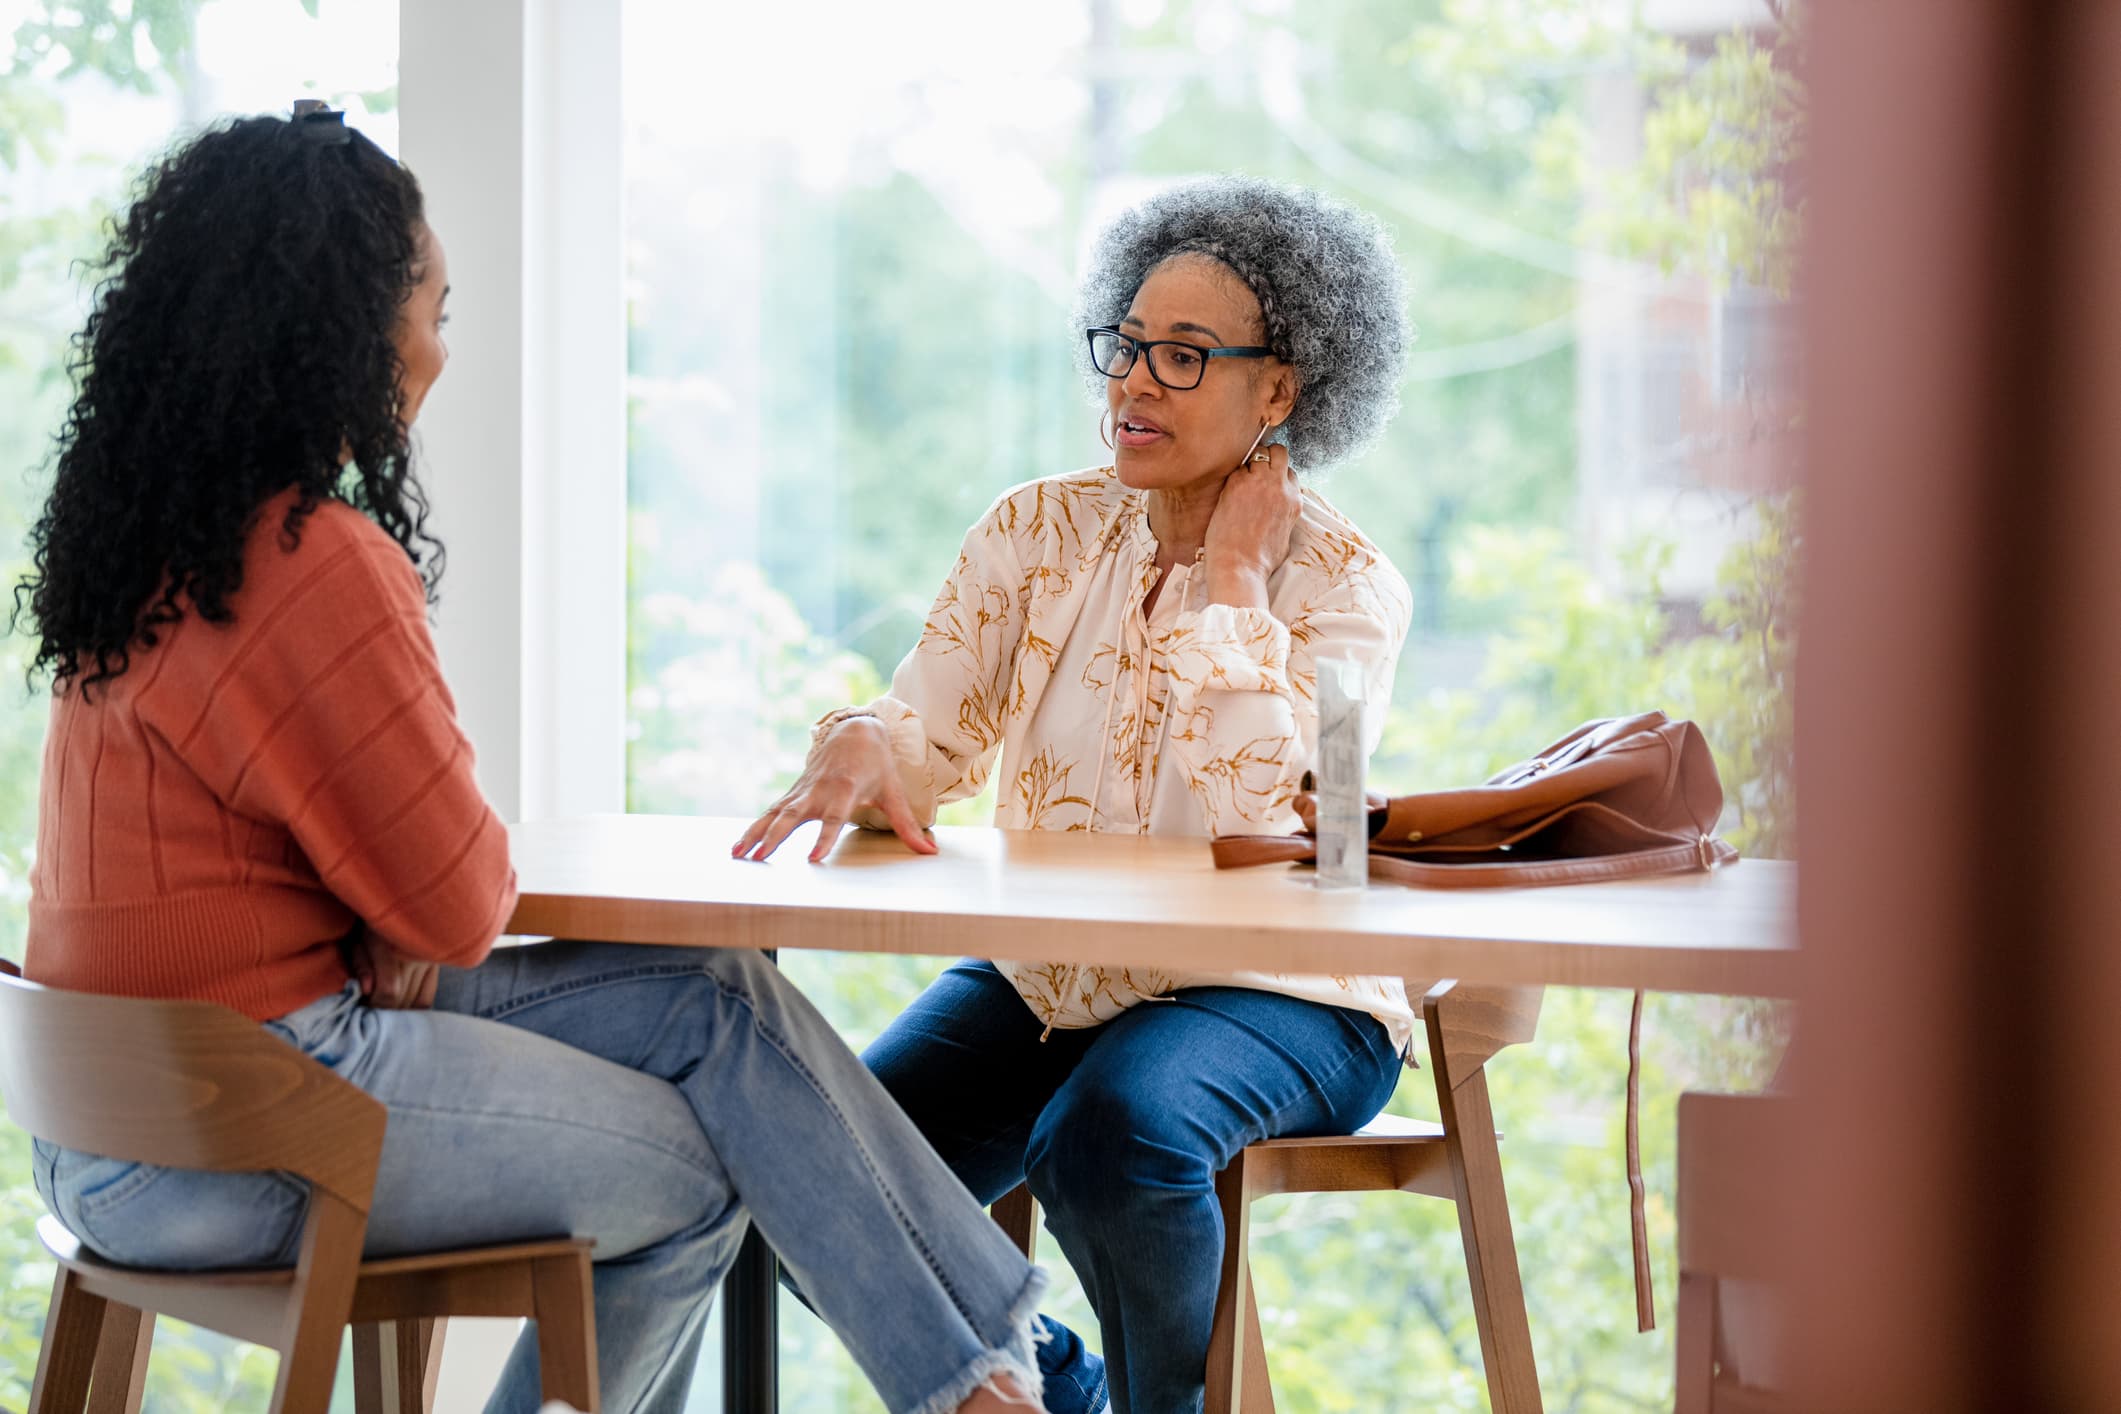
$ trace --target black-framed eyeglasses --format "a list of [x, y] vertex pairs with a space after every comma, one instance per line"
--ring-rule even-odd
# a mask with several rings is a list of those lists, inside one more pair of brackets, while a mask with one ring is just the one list
[[1209, 360], [1217, 358], [1259, 358], [1271, 356], [1273, 349], [1259, 346], [1205, 347], [1178, 340], [1140, 340], [1115, 328], [1101, 327], [1086, 330], [1093, 366], [1110, 379], [1122, 379], [1130, 373], [1138, 356], [1145, 356], [1153, 379], [1167, 388], [1180, 391], [1193, 389], [1201, 383]]

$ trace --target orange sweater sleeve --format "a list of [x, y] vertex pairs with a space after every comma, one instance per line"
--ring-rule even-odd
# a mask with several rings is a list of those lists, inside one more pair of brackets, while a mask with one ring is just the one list
[[246, 585], [246, 597], [259, 611], [239, 618], [237, 639], [206, 694], [168, 697], [158, 725], [215, 795], [240, 814], [285, 830], [313, 866], [325, 888], [362, 919], [369, 931], [411, 958], [468, 967], [484, 959], [513, 909], [516, 891], [505, 828], [476, 785], [471, 744], [460, 729], [427, 625], [425, 597], [418, 576], [398, 545], [357, 511], [327, 502], [305, 525], [298, 550], [262, 568], [277, 583]]

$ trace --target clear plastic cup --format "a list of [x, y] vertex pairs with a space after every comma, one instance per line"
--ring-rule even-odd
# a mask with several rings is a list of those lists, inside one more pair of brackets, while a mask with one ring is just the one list
[[1317, 861], [1316, 882], [1319, 888], [1360, 888], [1366, 886], [1368, 833], [1365, 799], [1366, 750], [1364, 676], [1359, 662], [1344, 658], [1324, 658], [1317, 661], [1317, 697], [1320, 719], [1317, 768], [1315, 772]]

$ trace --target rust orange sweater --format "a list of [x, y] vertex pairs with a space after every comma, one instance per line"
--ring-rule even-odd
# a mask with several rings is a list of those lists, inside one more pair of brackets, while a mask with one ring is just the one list
[[67, 990], [213, 1001], [264, 1021], [338, 989], [348, 978], [336, 944], [360, 923], [407, 955], [450, 965], [473, 966], [485, 956], [511, 912], [516, 894], [505, 829], [480, 793], [431, 640], [421, 582], [402, 549], [364, 514], [337, 501], [320, 504], [289, 549], [281, 530], [292, 491], [266, 504], [248, 539], [243, 587], [230, 599], [234, 622], [215, 626], [190, 613], [88, 700], [77, 687], [55, 696], [44, 760], [25, 970], [30, 979]]

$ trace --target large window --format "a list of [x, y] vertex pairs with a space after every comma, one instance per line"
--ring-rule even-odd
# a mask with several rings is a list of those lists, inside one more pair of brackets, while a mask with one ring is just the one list
[[[0, 565], [10, 586], [23, 571], [22, 539], [47, 487], [52, 440], [69, 397], [67, 341], [86, 313], [87, 290], [77, 262], [100, 249], [102, 219], [122, 205], [132, 174], [175, 136], [232, 113], [279, 110], [303, 95], [328, 99], [388, 150], [396, 150], [397, 4], [387, 0], [0, 0]], [[31, 1232], [42, 1205], [30, 1185], [27, 1137], [0, 1118], [0, 1409], [26, 1406], [52, 1273]], [[11, 637], [0, 652], [0, 955], [20, 960], [46, 704], [22, 687], [27, 644]], [[275, 1366], [271, 1354], [164, 1322], [150, 1376], [147, 1408], [182, 1412], [264, 1408]]]
[[[908, 647], [965, 529], [1004, 486], [1106, 459], [1070, 359], [1069, 290], [1089, 233], [1132, 200], [1175, 178], [1232, 169], [1311, 184], [1368, 207], [1393, 230], [1420, 332], [1391, 434], [1323, 488], [1396, 559], [1418, 604], [1374, 781], [1401, 790], [1473, 781], [1587, 718], [1655, 706], [1699, 720], [1715, 744], [1734, 806], [1726, 830], [1756, 853], [1792, 848], [1789, 705], [1793, 367], [1786, 296], [1796, 215], [1781, 174], [1803, 116], [1781, 7], [1750, 0], [1585, 4], [1578, 0], [1059, 0], [1035, 6], [831, 4], [740, 9], [633, 0], [625, 8], [632, 514], [629, 804], [637, 810], [749, 814], [791, 779], [816, 714], [875, 692]], [[1539, 1043], [1501, 1058], [1494, 1079], [1541, 1368], [1555, 1408], [1668, 1408], [1670, 1343], [1633, 1333], [1620, 1138], [1626, 997], [1553, 992]], [[1388, 1197], [1285, 1200], [1260, 1210], [1255, 1248], [1278, 1391], [1290, 1409], [1481, 1405], [1484, 1398], [1455, 1222], [1448, 1207]], [[1660, 999], [1650, 1012], [1647, 1148], [1665, 1311], [1671, 1298], [1671, 1104], [1679, 1088], [1757, 1081], [1773, 1047], [1764, 1012], [1715, 1000]], [[819, 956], [786, 961], [857, 1042], [873, 1034], [936, 968], [900, 959]], [[804, 1359], [786, 1361], [791, 1410], [874, 1407], [831, 1341], [783, 1303]], [[1402, 1087], [1406, 1107], [1432, 1106], [1425, 1072]], [[1088, 1322], [1072, 1289], [1060, 1313]]]

